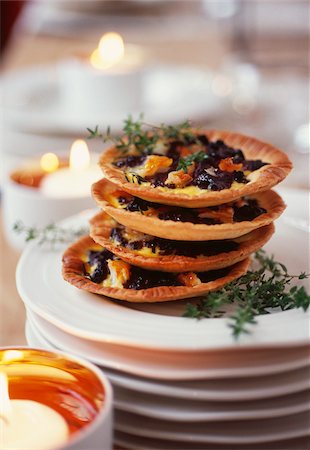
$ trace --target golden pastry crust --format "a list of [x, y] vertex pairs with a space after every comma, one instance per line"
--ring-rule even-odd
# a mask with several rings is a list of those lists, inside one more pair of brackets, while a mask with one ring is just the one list
[[111, 219], [106, 213], [102, 212], [94, 216], [90, 221], [90, 235], [94, 241], [106, 248], [126, 262], [136, 266], [151, 270], [158, 270], [166, 272], [177, 272], [192, 271], [197, 272], [218, 269], [230, 266], [246, 258], [259, 249], [270, 239], [274, 232], [275, 228], [273, 223], [264, 227], [257, 229], [246, 235], [235, 239], [235, 241], [239, 244], [239, 248], [228, 252], [224, 252], [209, 256], [201, 256], [193, 257], [177, 255], [166, 255], [146, 256], [136, 251], [120, 245], [110, 240], [110, 234], [113, 227], [117, 226], [117, 222]]
[[246, 273], [250, 263], [250, 259], [248, 258], [232, 266], [226, 275], [215, 280], [205, 283], [201, 283], [194, 286], [162, 286], [139, 290], [114, 287], [104, 287], [91, 281], [85, 277], [84, 270], [84, 258], [87, 251], [93, 249], [98, 249], [98, 245], [88, 236], [84, 236], [68, 248], [63, 255], [63, 269], [62, 271], [64, 279], [79, 289], [117, 299], [137, 303], [150, 302], [148, 303], [170, 301], [188, 298], [198, 297], [207, 293], [218, 289], [230, 282]]
[[132, 183], [127, 181], [123, 170], [114, 166], [112, 163], [119, 154], [119, 150], [113, 147], [104, 152], [101, 157], [99, 163], [105, 177], [117, 186], [133, 195], [149, 201], [166, 204], [193, 208], [197, 207], [212, 206], [229, 202], [238, 198], [267, 190], [278, 184], [288, 175], [292, 168], [292, 163], [284, 152], [268, 143], [237, 133], [227, 131], [211, 130], [203, 131], [199, 130], [199, 134], [205, 134], [210, 141], [223, 140], [225, 144], [236, 149], [241, 149], [247, 160], [259, 159], [269, 164], [264, 166], [259, 169], [252, 172], [248, 175], [249, 183], [245, 184], [238, 184], [230, 188], [217, 191], [204, 190], [197, 187], [192, 187], [195, 189], [171, 189], [164, 187], [154, 187], [150, 185]]
[[[111, 204], [111, 199], [116, 191], [121, 195], [122, 191], [118, 190], [116, 186], [106, 180], [103, 179], [92, 185], [92, 194], [99, 207], [118, 222], [127, 227], [150, 235], [173, 240], [191, 240], [196, 241], [229, 239], [238, 237], [248, 233], [258, 228], [268, 225], [280, 216], [285, 209], [285, 205], [281, 197], [274, 191], [267, 191], [251, 195], [250, 198], [257, 199], [260, 206], [267, 210], [267, 213], [262, 214], [251, 221], [216, 224], [216, 225], [195, 224], [188, 222], [178, 222], [170, 220], [161, 220], [155, 216], [151, 216], [137, 212], [131, 212], [122, 208], [117, 208]], [[123, 192], [124, 196], [127, 193]]]

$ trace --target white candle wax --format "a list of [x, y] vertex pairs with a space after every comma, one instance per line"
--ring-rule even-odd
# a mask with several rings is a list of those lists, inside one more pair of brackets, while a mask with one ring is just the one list
[[69, 437], [69, 429], [65, 420], [58, 412], [47, 406], [36, 401], [20, 399], [10, 399], [8, 392], [7, 378], [5, 374], [0, 373], [0, 450], [51, 450], [59, 447], [67, 442]]
[[46, 176], [43, 180], [41, 186], [41, 190], [44, 195], [48, 197], [61, 198], [89, 197], [91, 194], [91, 185], [102, 177], [102, 173], [97, 165], [91, 164], [86, 170], [77, 171], [67, 168], [61, 169]]
[[119, 64], [115, 67], [104, 70], [97, 69], [91, 66], [90, 62], [82, 59], [73, 58], [60, 64], [59, 69], [59, 81], [61, 102], [66, 111], [74, 117], [82, 115], [80, 113], [95, 114], [104, 113], [108, 112], [113, 113], [121, 111], [124, 116], [134, 110], [139, 110], [143, 102], [144, 71], [141, 66], [131, 67], [130, 64]]
[[69, 431], [66, 421], [59, 413], [45, 405], [34, 401], [26, 400], [10, 400], [11, 411], [8, 415], [0, 418], [0, 448], [4, 450], [30, 450], [48, 450], [56, 448], [64, 444], [68, 441]]

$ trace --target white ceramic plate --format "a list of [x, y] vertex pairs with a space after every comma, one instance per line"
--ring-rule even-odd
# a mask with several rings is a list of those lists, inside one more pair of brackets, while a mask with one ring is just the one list
[[226, 402], [194, 401], [163, 397], [153, 394], [138, 393], [127, 389], [114, 386], [115, 400], [115, 407], [119, 410], [137, 414], [146, 417], [151, 417], [158, 419], [179, 422], [196, 422], [253, 420], [278, 417], [310, 411], [310, 390], [276, 398], [242, 402]]
[[[241, 401], [268, 398], [299, 392], [310, 388], [310, 377], [309, 366], [288, 372], [278, 373], [274, 375], [245, 378], [230, 378], [228, 384], [226, 379], [183, 381], [162, 381], [149, 379], [126, 374], [104, 367], [102, 368], [108, 375], [113, 385], [136, 391], [143, 393], [150, 393], [165, 396], [193, 400], [228, 401]], [[57, 348], [50, 343], [39, 331], [34, 324], [27, 320], [26, 329], [26, 333], [27, 341], [30, 346], [36, 346], [51, 349]]]
[[251, 350], [219, 352], [201, 353], [160, 352], [104, 343], [99, 343], [78, 338], [66, 333], [40, 317], [30, 313], [28, 308], [29, 320], [39, 332], [43, 336], [53, 345], [62, 350], [71, 352], [89, 359], [97, 364], [129, 373], [146, 377], [158, 379], [171, 379], [175, 380], [198, 379], [212, 377], [225, 378], [263, 375], [291, 370], [297, 368], [309, 366], [309, 348], [288, 349], [284, 351], [272, 350]]
[[[270, 433], [264, 438], [253, 435], [253, 430], [257, 421], [253, 421], [250, 425], [251, 430], [250, 435], [245, 437], [240, 430], [240, 422], [237, 422], [239, 433], [234, 431], [234, 436], [227, 436], [227, 431], [231, 433], [232, 425], [228, 422], [224, 422], [226, 426], [220, 429], [220, 437], [218, 434], [219, 430], [215, 429], [211, 429], [211, 435], [203, 436], [195, 431], [195, 435], [187, 434], [188, 429], [184, 431], [183, 425], [180, 424], [181, 431], [175, 423], [172, 430], [167, 429], [167, 422], [165, 418], [165, 424], [166, 430], [162, 431], [157, 429], [158, 423], [162, 426], [162, 421], [154, 421], [154, 419], [140, 418], [140, 425], [137, 429], [137, 420], [139, 420], [139, 416], [135, 415], [128, 416], [125, 412], [118, 412], [118, 422], [116, 426], [118, 430], [124, 430], [132, 434], [117, 431], [116, 436], [117, 444], [132, 443], [133, 447], [129, 445], [128, 448], [159, 449], [165, 448], [166, 450], [174, 448], [191, 449], [198, 448], [206, 450], [211, 447], [194, 445], [196, 433], [199, 442], [211, 442], [224, 443], [228, 440], [230, 445], [236, 443], [263, 442], [276, 439], [287, 439], [298, 436], [303, 436], [307, 434], [304, 424], [305, 415], [301, 416], [301, 421], [297, 420], [297, 425], [293, 430], [285, 428], [285, 432], [282, 434], [276, 431], [276, 434]], [[26, 329], [26, 333], [29, 345], [36, 347], [42, 345], [42, 340], [36, 339], [35, 335], [28, 323]], [[170, 439], [176, 440], [182, 438], [182, 448], [179, 443], [170, 441]], [[135, 401], [131, 401], [131, 410], [135, 410]], [[260, 421], [255, 430], [261, 430], [262, 423]], [[283, 450], [286, 446], [274, 447], [273, 445], [272, 449], [279, 448]], [[243, 424], [242, 429], [248, 430], [248, 425]], [[210, 433], [210, 427], [205, 424], [203, 431], [206, 427]], [[49, 344], [48, 346], [44, 345], [44, 348], [54, 348]], [[143, 424], [143, 431], [140, 430], [141, 426], [141, 420]], [[164, 441], [161, 439], [169, 439], [169, 441]], [[296, 416], [288, 416], [293, 419]], [[225, 428], [225, 434], [221, 431]], [[124, 403], [124, 396], [121, 402]], [[142, 414], [145, 416], [145, 409]], [[212, 445], [212, 450], [216, 448]], [[284, 426], [288, 424], [285, 421]], [[290, 448], [298, 448], [296, 447], [287, 447]], [[284, 416], [284, 420], [288, 419]], [[268, 424], [271, 422], [269, 418]], [[292, 422], [290, 418], [290, 426]]]
[[309, 435], [310, 431], [309, 425], [310, 413], [301, 413], [278, 418], [247, 421], [218, 422], [202, 423], [184, 423], [167, 421], [144, 417], [143, 419], [138, 415], [117, 411], [115, 412], [115, 428], [120, 431], [138, 436], [142, 436], [150, 438], [172, 440], [176, 440], [184, 442], [191, 442], [223, 444], [251, 444], [296, 438]]
[[[159, 304], [144, 304], [136, 305], [81, 291], [64, 281], [61, 275], [61, 259], [64, 248], [53, 250], [49, 247], [40, 247], [34, 241], [23, 253], [17, 268], [17, 286], [19, 293], [25, 304], [39, 315], [65, 331], [81, 338], [102, 342], [110, 342], [144, 348], [169, 351], [186, 351], [250, 347], [261, 346], [293, 346], [309, 343], [309, 321], [310, 313], [305, 313], [300, 309], [266, 315], [257, 317], [257, 324], [251, 328], [251, 334], [245, 335], [236, 343], [228, 326], [228, 318], [198, 320], [181, 317], [188, 300]], [[297, 229], [291, 219], [303, 223], [308, 197], [307, 191], [294, 191], [288, 196], [283, 198], [290, 201], [287, 213], [277, 222], [275, 235], [266, 247], [269, 253], [274, 253], [288, 268], [290, 272], [295, 273], [307, 270], [309, 234], [306, 230]], [[67, 226], [85, 225], [87, 215], [71, 217], [65, 222]], [[292, 216], [293, 211], [297, 212]]]
[[292, 439], [283, 441], [273, 441], [270, 443], [265, 442], [261, 444], [235, 444], [237, 445], [229, 444], [229, 446], [222, 444], [207, 444], [205, 443], [201, 444], [192, 442], [176, 441], [169, 441], [161, 439], [150, 438], [134, 435], [119, 431], [114, 432], [115, 443], [122, 447], [135, 450], [196, 450], [290, 450], [294, 449], [303, 450], [308, 450], [309, 446], [309, 437]]
[[[310, 366], [299, 369], [273, 375], [244, 378], [230, 378], [227, 384], [227, 379], [223, 379], [186, 381], [162, 381], [149, 379], [135, 376], [104, 367], [102, 368], [107, 374], [114, 386], [128, 389], [135, 392], [144, 393], [150, 393], [165, 397], [179, 398], [188, 400], [231, 401], [235, 402], [275, 397], [299, 392], [310, 388]], [[27, 341], [30, 346], [51, 349], [57, 348], [50, 343], [28, 319], [25, 330]]]
[[99, 113], [91, 114], [83, 109], [71, 111], [63, 103], [60, 93], [58, 77], [58, 66], [39, 66], [12, 73], [2, 78], [0, 86], [2, 90], [3, 108], [6, 119], [16, 127], [29, 131], [36, 131], [54, 133], [73, 133], [86, 134], [86, 127], [92, 127], [98, 124], [105, 127], [110, 125], [113, 132], [118, 132], [122, 130], [124, 120], [129, 112], [136, 118], [142, 111], [146, 121], [153, 123], [177, 123], [190, 118], [194, 120], [201, 118], [207, 119], [218, 114], [222, 106], [222, 102], [211, 90], [212, 73], [194, 67], [168, 65], [150, 67], [145, 73], [144, 83], [145, 89], [144, 99], [138, 110], [126, 112], [122, 109], [113, 113], [108, 109]]

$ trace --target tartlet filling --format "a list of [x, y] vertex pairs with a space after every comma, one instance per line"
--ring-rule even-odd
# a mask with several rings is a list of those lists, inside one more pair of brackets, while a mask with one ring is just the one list
[[100, 284], [105, 287], [113, 287], [138, 290], [162, 286], [182, 286], [193, 287], [202, 283], [206, 283], [217, 279], [223, 277], [229, 273], [229, 268], [196, 273], [192, 272], [180, 273], [170, 273], [143, 269], [129, 264], [118, 258], [106, 249], [102, 248], [102, 250], [89, 250], [86, 254], [84, 265], [84, 276], [96, 284]]
[[173, 255], [197, 258], [195, 257], [211, 256], [230, 251], [236, 250], [241, 246], [236, 241], [230, 240], [208, 241], [197, 242], [195, 241], [178, 241], [160, 238], [131, 230], [131, 231], [120, 225], [111, 230], [110, 239], [112, 243], [129, 249], [133, 251], [137, 254], [154, 256], [169, 255]]
[[259, 203], [256, 199], [245, 197], [232, 202], [221, 205], [209, 207], [192, 209], [173, 206], [162, 205], [144, 200], [124, 193], [120, 196], [117, 191], [111, 200], [114, 206], [124, 209], [131, 212], [139, 212], [144, 215], [149, 216], [154, 216], [161, 220], [171, 220], [177, 222], [189, 222], [195, 224], [215, 225], [216, 224], [250, 221], [267, 212]]
[[212, 142], [204, 135], [198, 134], [195, 139], [186, 142], [175, 140], [165, 143], [156, 153], [156, 147], [151, 155], [145, 151], [116, 158], [112, 165], [123, 170], [127, 181], [136, 184], [145, 184], [157, 187], [172, 189], [182, 189], [191, 186], [204, 190], [218, 191], [230, 188], [234, 185], [245, 184], [250, 181], [248, 177], [250, 173], [268, 164], [260, 160], [247, 160], [241, 150], [230, 147], [221, 140]]

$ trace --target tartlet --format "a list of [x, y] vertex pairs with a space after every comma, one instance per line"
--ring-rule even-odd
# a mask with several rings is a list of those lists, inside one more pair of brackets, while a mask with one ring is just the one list
[[[129, 150], [130, 166], [121, 166], [124, 156], [124, 149], [121, 150], [114, 146], [103, 153], [100, 159], [100, 165], [105, 177], [120, 188], [133, 195], [152, 202], [193, 208], [198, 207], [212, 206], [230, 202], [241, 197], [267, 190], [279, 183], [288, 175], [292, 167], [290, 160], [284, 152], [269, 144], [241, 134], [232, 132], [215, 130], [201, 131], [194, 130], [197, 136], [201, 136], [201, 147], [195, 143], [186, 145], [182, 143], [179, 147], [174, 142], [173, 153], [162, 146], [151, 156], [138, 154]], [[183, 170], [181, 165], [177, 162], [178, 155], [184, 155], [185, 159], [195, 152], [200, 161], [204, 151], [208, 155], [204, 161], [195, 162]], [[222, 154], [226, 158], [220, 158], [212, 155], [216, 155], [216, 145], [220, 149], [218, 155]], [[135, 157], [138, 165], [133, 165]], [[159, 181], [155, 178], [156, 172], [159, 177]], [[229, 188], [225, 187], [231, 182]], [[213, 166], [209, 167], [212, 161]], [[203, 143], [204, 138], [207, 143]]]
[[99, 212], [90, 221], [90, 235], [94, 241], [125, 261], [136, 266], [151, 270], [157, 270], [165, 272], [202, 271], [218, 269], [230, 266], [244, 259], [259, 249], [271, 238], [275, 228], [273, 223], [233, 240], [195, 242], [191, 241], [175, 241], [158, 238], [128, 229], [118, 223], [104, 212]]
[[[269, 224], [279, 217], [286, 207], [279, 194], [271, 190], [251, 195], [245, 200], [238, 200], [232, 205], [221, 205], [217, 207], [207, 207], [203, 209], [183, 209], [172, 206], [153, 204], [132, 196], [103, 178], [92, 186], [92, 194], [99, 207], [118, 222], [127, 227], [141, 232], [166, 239], [200, 241], [230, 239], [238, 237]], [[256, 202], [258, 206], [254, 207], [253, 212], [254, 216], [251, 220], [231, 221], [231, 208], [241, 211], [242, 206], [238, 209], [239, 202]], [[199, 218], [200, 223], [194, 223], [192, 218], [193, 214]], [[185, 220], [180, 220], [180, 213], [185, 214]], [[127, 209], [131, 201], [135, 208]], [[217, 219], [211, 218], [224, 217], [220, 224]], [[176, 218], [176, 220], [170, 220], [169, 217]], [[187, 220], [188, 216], [192, 221]], [[201, 216], [206, 216], [202, 220]], [[260, 213], [255, 216], [256, 212]], [[225, 220], [227, 216], [229, 220]]]
[[[95, 242], [88, 236], [84, 236], [68, 248], [63, 255], [63, 275], [64, 279], [79, 289], [125, 301], [138, 303], [147, 302], [162, 302], [188, 298], [198, 297], [221, 287], [246, 273], [251, 260], [248, 258], [228, 268], [213, 271], [196, 273], [192, 272], [182, 273], [170, 273], [150, 271], [135, 267], [119, 259]], [[104, 276], [102, 280], [102, 271]]]

